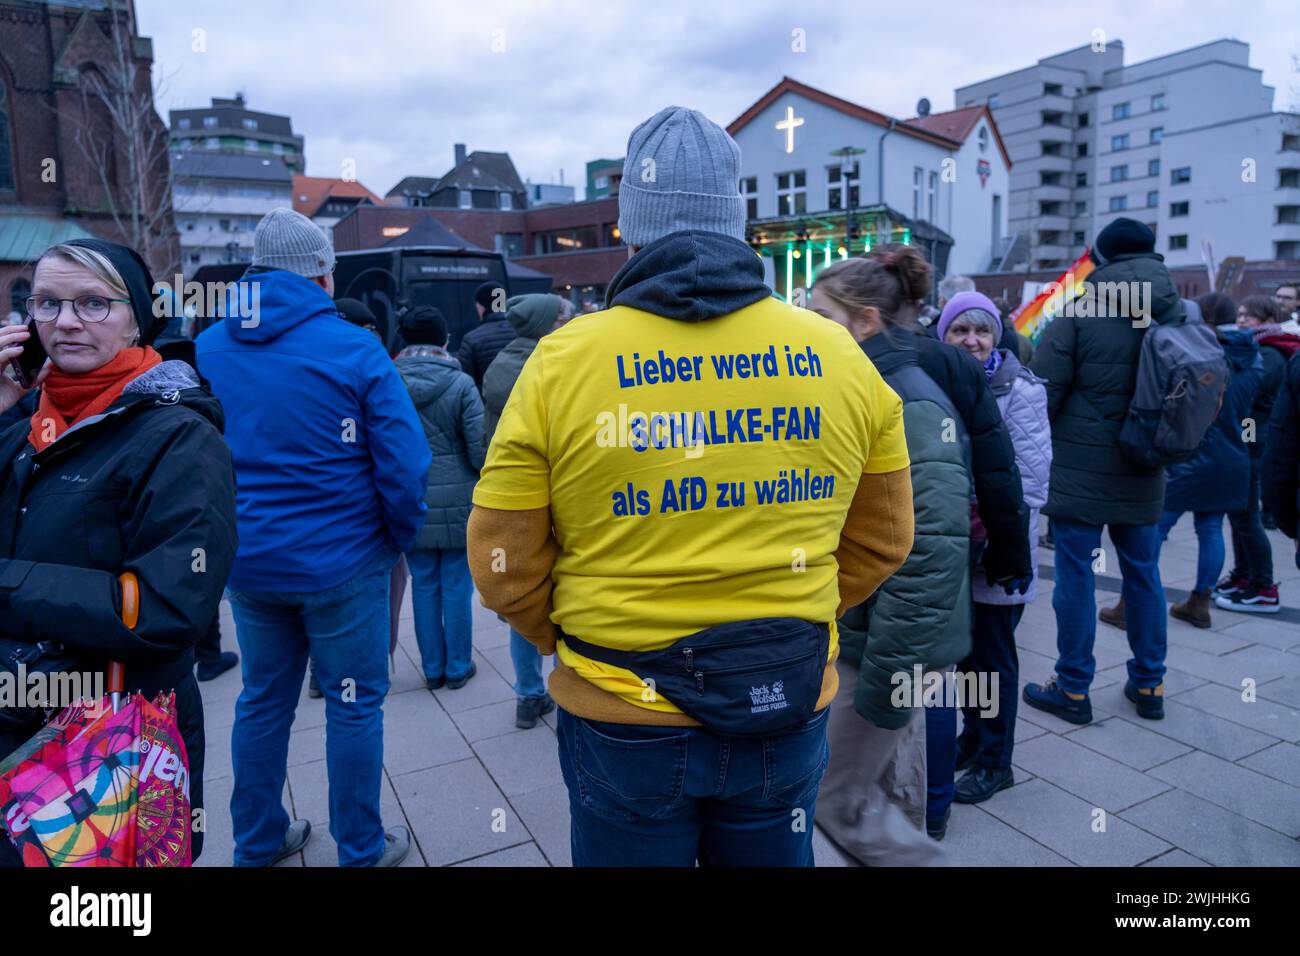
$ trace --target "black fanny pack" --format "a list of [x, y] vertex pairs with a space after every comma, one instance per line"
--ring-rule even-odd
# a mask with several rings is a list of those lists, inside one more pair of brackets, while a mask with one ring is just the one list
[[[18, 684], [19, 671], [30, 679], [39, 674], [49, 675], [77, 670], [79, 659], [61, 644], [55, 641], [27, 642], [0, 635], [0, 672], [6, 673], [5, 680], [12, 682], [20, 697], [26, 693], [27, 688]], [[16, 729], [34, 734], [57, 712], [57, 708], [21, 705], [0, 706], [0, 728], [12, 730]], [[1, 759], [8, 754], [0, 754]]]
[[764, 736], [786, 732], [807, 722], [815, 712], [829, 653], [829, 625], [792, 618], [763, 618], [719, 624], [682, 638], [669, 647], [655, 651], [623, 651], [596, 645], [562, 633], [566, 646], [584, 657], [631, 671], [646, 684], [646, 700], [660, 696], [715, 733], [733, 736]]

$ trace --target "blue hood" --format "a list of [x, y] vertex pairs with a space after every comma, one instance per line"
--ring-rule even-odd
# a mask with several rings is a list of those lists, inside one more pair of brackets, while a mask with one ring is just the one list
[[[231, 339], [246, 343], [262, 343], [274, 340], [301, 323], [323, 313], [337, 314], [337, 307], [324, 289], [310, 280], [284, 270], [273, 270], [245, 275], [229, 293], [225, 324]], [[250, 305], [255, 308], [256, 324], [247, 325]]]
[[607, 292], [606, 307], [626, 306], [667, 318], [689, 322], [704, 321], [732, 313], [769, 297], [773, 293], [764, 282], [762, 262], [745, 242], [722, 234], [695, 230], [684, 230], [667, 235], [640, 249], [619, 271], [611, 281]]
[[1231, 326], [1219, 326], [1216, 332], [1229, 364], [1234, 371], [1258, 367], [1262, 367], [1258, 344], [1250, 330]]

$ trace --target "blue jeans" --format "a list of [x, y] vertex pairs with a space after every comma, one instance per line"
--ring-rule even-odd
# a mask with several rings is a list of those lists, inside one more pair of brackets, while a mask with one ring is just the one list
[[369, 866], [377, 862], [384, 849], [384, 830], [379, 809], [383, 751], [383, 701], [388, 689], [388, 588], [394, 555], [386, 550], [343, 585], [320, 592], [230, 591], [230, 596], [241, 654], [243, 689], [237, 701], [232, 738], [233, 787], [231, 807], [237, 866], [263, 866], [271, 860], [282, 844], [290, 820], [282, 804], [290, 732], [309, 654], [325, 697], [327, 774], [329, 782], [330, 833], [337, 843], [339, 866]]
[[[1101, 542], [1102, 527], [1052, 519], [1055, 548], [1055, 582], [1052, 600], [1057, 622], [1058, 659], [1056, 667], [1060, 687], [1067, 692], [1087, 694], [1095, 672], [1094, 645], [1097, 625], [1093, 563]], [[1165, 670], [1167, 611], [1158, 568], [1159, 540], [1156, 524], [1144, 525], [1108, 525], [1122, 576], [1128, 639], [1133, 656], [1127, 663], [1128, 677], [1139, 687], [1155, 687], [1162, 683]]]
[[[1197, 575], [1195, 589], [1202, 592], [1211, 590], [1217, 582], [1225, 561], [1225, 545], [1223, 533], [1224, 512], [1198, 512], [1194, 513], [1194, 527], [1198, 542]], [[1161, 545], [1167, 539], [1168, 533], [1181, 517], [1182, 512], [1164, 511], [1157, 526]]]
[[558, 710], [559, 757], [570, 800], [573, 866], [737, 866], [813, 866], [812, 831], [818, 789], [829, 757], [826, 732], [829, 707], [792, 732], [770, 737], [742, 738], [717, 735], [702, 728], [614, 724], [587, 720]]
[[543, 657], [536, 647], [514, 628], [510, 628], [510, 652], [516, 678], [514, 689], [516, 696], [520, 698], [540, 698], [546, 695], [545, 682], [543, 676]]
[[[955, 774], [957, 735], [957, 707], [942, 699], [934, 705], [925, 707], [926, 776], [927, 780], [926, 821], [939, 821], [950, 807], [955, 793]], [[954, 671], [950, 666], [946, 672]]]
[[407, 562], [410, 570], [415, 633], [421, 656], [424, 676], [428, 679], [460, 680], [468, 673], [472, 660], [472, 583], [465, 549], [419, 549], [407, 553]]

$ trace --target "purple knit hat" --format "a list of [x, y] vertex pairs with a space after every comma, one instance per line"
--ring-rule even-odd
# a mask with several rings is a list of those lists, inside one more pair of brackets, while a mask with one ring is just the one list
[[1001, 339], [1003, 328], [998, 307], [986, 296], [976, 291], [960, 292], [946, 303], [937, 324], [937, 337], [943, 342], [949, 325], [962, 313], [974, 309], [982, 310], [991, 314], [996, 324], [994, 339], [995, 346]]

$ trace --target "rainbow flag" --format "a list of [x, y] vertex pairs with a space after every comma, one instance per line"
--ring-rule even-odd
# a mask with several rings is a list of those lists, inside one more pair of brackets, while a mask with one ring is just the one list
[[1095, 268], [1088, 248], [1055, 282], [1049, 284], [1033, 299], [1014, 312], [1010, 317], [1017, 332], [1027, 337], [1036, 345], [1046, 328], [1060, 311], [1065, 302], [1071, 301], [1082, 292], [1084, 281]]

